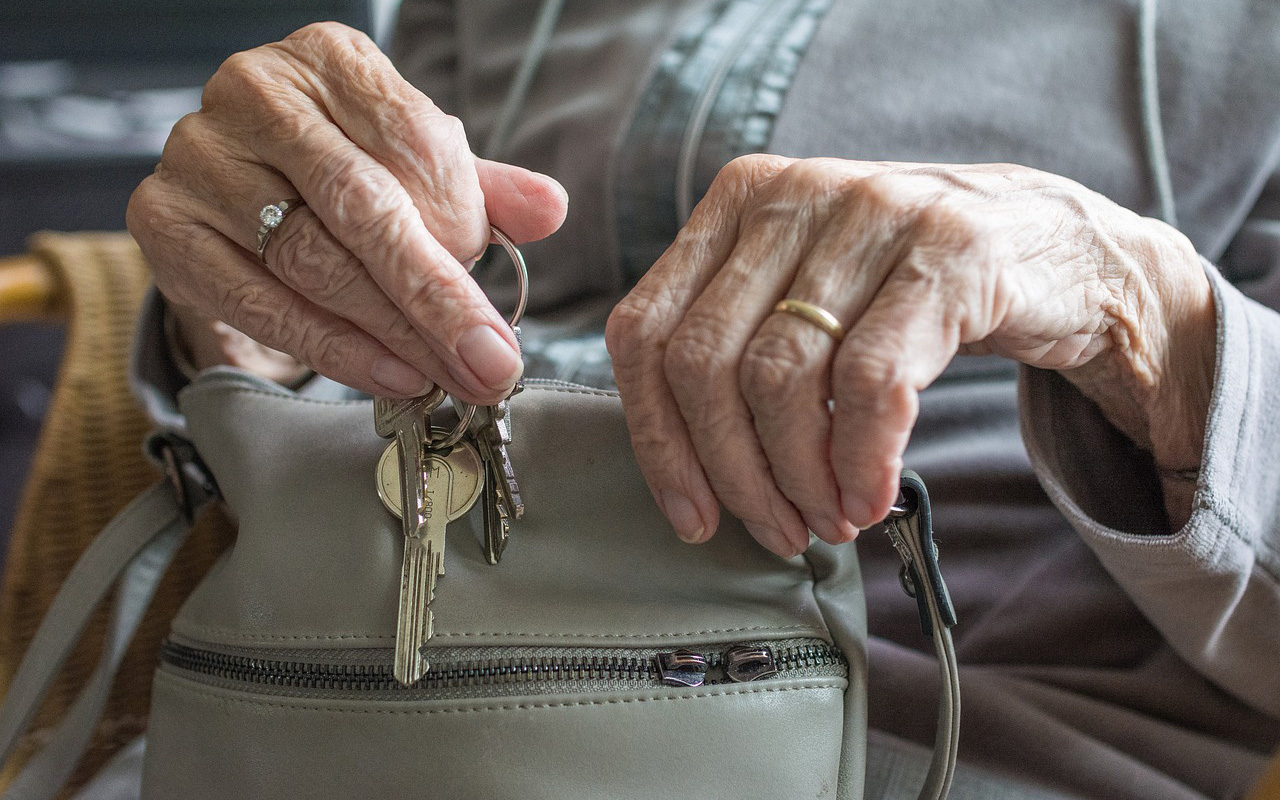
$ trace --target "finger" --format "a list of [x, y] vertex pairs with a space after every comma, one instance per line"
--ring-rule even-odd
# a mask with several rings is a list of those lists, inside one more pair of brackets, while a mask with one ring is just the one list
[[[856, 530], [843, 513], [839, 489], [831, 464], [831, 416], [828, 401], [832, 396], [830, 365], [838, 342], [812, 323], [792, 315], [778, 313], [765, 317], [745, 351], [740, 386], [751, 412], [757, 436], [779, 489], [817, 536], [832, 544], [856, 537]], [[832, 313], [846, 327], [861, 315], [897, 259], [895, 249], [900, 231], [911, 224], [911, 213], [904, 213], [900, 188], [883, 174], [868, 176], [836, 168], [832, 174], [808, 178], [819, 186], [824, 180], [841, 182], [840, 196], [827, 220], [813, 236], [816, 242], [796, 271], [795, 280], [780, 295], [809, 302]]]
[[867, 309], [840, 345], [832, 369], [834, 400], [832, 460], [845, 512], [851, 522], [862, 529], [883, 520], [898, 492], [903, 455], [918, 412], [919, 393], [936, 379], [963, 343], [984, 339], [994, 322], [983, 310], [990, 307], [987, 291], [995, 283], [990, 278], [999, 258], [975, 242], [942, 242], [937, 236], [927, 236], [892, 271]]
[[[458, 385], [443, 362], [367, 272], [366, 268], [328, 232], [309, 208], [304, 206], [290, 213], [271, 236], [264, 254], [267, 267], [284, 283], [318, 305], [357, 324], [422, 373], [454, 395], [469, 402], [483, 402], [470, 388]], [[297, 191], [277, 172], [253, 162], [249, 153], [199, 114], [186, 116], [176, 126], [166, 146], [165, 160], [175, 168], [164, 171], [166, 176], [178, 180], [194, 221], [204, 221], [247, 250], [257, 251], [256, 210]], [[525, 194], [546, 194], [554, 203], [558, 191], [561, 216], [564, 208], [563, 191], [553, 180], [519, 168], [493, 165], [490, 181], [502, 196], [496, 204], [511, 210]], [[535, 224], [517, 228], [522, 237], [541, 235], [557, 220], [548, 217]], [[370, 364], [370, 373], [376, 381], [379, 364]], [[199, 164], [201, 169], [183, 169], [179, 167]]]
[[[359, 326], [426, 378], [465, 400], [475, 401], [468, 389], [456, 385], [443, 362], [375, 282], [359, 261], [330, 234], [306, 206], [293, 210], [272, 234], [264, 252], [265, 265], [280, 281], [316, 305]], [[295, 190], [278, 173], [236, 157], [234, 145], [219, 148], [219, 137], [200, 117], [192, 115], [178, 125], [167, 147], [166, 157], [174, 164], [215, 163], [218, 168], [184, 171], [182, 187], [173, 187], [163, 202], [175, 208], [186, 208], [185, 218], [211, 227], [256, 256], [257, 235], [250, 223], [248, 210], [265, 204], [264, 198], [280, 198]], [[381, 385], [395, 384], [408, 394], [420, 394], [430, 388], [412, 387], [402, 381], [403, 366], [382, 357], [369, 364], [351, 365], [352, 370], [363, 368], [367, 378]], [[210, 161], [209, 157], [219, 150], [223, 158]]]
[[[234, 243], [209, 228], [189, 226], [182, 232], [181, 246], [186, 257], [203, 264], [218, 265], [219, 272], [198, 270], [174, 282], [167, 273], [157, 273], [157, 287], [174, 302], [214, 310], [216, 316], [265, 346], [294, 355], [306, 365], [342, 383], [372, 394], [412, 395], [423, 392], [428, 380], [395, 356], [372, 337], [353, 324], [314, 305], [259, 267], [255, 260]], [[363, 365], [381, 361], [388, 365], [382, 376], [387, 383], [373, 382]]]
[[567, 213], [568, 197], [564, 188], [552, 178], [517, 166], [478, 159], [475, 166], [485, 200], [486, 213], [491, 224], [499, 229], [517, 244], [546, 238], [560, 228]]
[[[305, 206], [290, 214], [287, 225], [282, 224], [269, 242], [265, 252], [265, 264], [279, 280], [317, 306], [352, 323], [375, 338], [398, 358], [453, 395], [467, 402], [484, 403], [486, 398], [475, 395], [473, 387], [461, 385], [450, 372], [447, 365], [372, 278], [363, 264], [341, 245]], [[366, 365], [371, 380], [385, 384], [384, 372], [399, 369], [381, 359]], [[430, 390], [429, 388], [405, 394], [410, 397]]]
[[[380, 148], [367, 141], [358, 146], [333, 120], [351, 113], [300, 101], [297, 91], [282, 95], [279, 82], [263, 82], [256, 59], [232, 57], [206, 89], [206, 106], [236, 103], [256, 109], [261, 117], [249, 144], [256, 159], [280, 170], [334, 237], [358, 259], [445, 364], [447, 374], [477, 400], [491, 402], [510, 391], [522, 368], [514, 335], [459, 262], [426, 227], [422, 214], [404, 185], [373, 153], [404, 155], [408, 150], [394, 135]], [[439, 219], [441, 230], [460, 235], [462, 218], [479, 217], [483, 237], [466, 251], [473, 257], [487, 240], [487, 223], [473, 163], [457, 119], [419, 109], [420, 113], [407, 115], [416, 136], [414, 150], [433, 154], [420, 165], [420, 176], [431, 176], [434, 196], [451, 198], [446, 211], [458, 219]], [[353, 137], [362, 138], [366, 132], [359, 122], [350, 122]]]
[[781, 490], [794, 476], [782, 475], [769, 460], [761, 445], [747, 399], [757, 389], [744, 374], [745, 354], [749, 343], [791, 281], [828, 209], [823, 181], [812, 181], [807, 166], [797, 165], [761, 192], [742, 216], [739, 235], [731, 254], [687, 312], [673, 336], [665, 358], [666, 375], [699, 459], [719, 500], [745, 523], [755, 538], [775, 552], [788, 556], [802, 551], [808, 546], [810, 528], [832, 533], [816, 516], [811, 526]]
[[720, 506], [708, 482], [667, 379], [664, 357], [673, 333], [690, 306], [713, 277], [715, 269], [727, 259], [736, 241], [737, 219], [756, 186], [765, 184], [792, 160], [769, 157], [740, 158], [721, 172], [708, 194], [669, 249], [611, 314], [605, 333], [638, 463], [656, 500], [683, 540], [693, 542], [705, 541], [717, 531]]
[[407, 192], [431, 235], [457, 260], [465, 262], [478, 257], [488, 245], [489, 236], [484, 197], [479, 184], [475, 163], [461, 121], [438, 108], [427, 96], [403, 78], [376, 44], [365, 33], [339, 24], [320, 24], [304, 27], [278, 44], [279, 50], [296, 61], [315, 79], [300, 81], [299, 87], [349, 140], [388, 171]]

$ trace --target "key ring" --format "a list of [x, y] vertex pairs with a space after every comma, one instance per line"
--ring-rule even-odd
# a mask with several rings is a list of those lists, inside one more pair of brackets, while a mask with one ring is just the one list
[[[514, 329], [523, 317], [528, 299], [528, 275], [526, 263], [522, 254], [509, 237], [496, 227], [491, 226], [492, 236], [504, 249], [513, 263], [516, 274], [518, 296], [516, 306], [508, 320], [508, 325]], [[459, 415], [458, 423], [451, 432], [437, 443], [433, 442], [430, 448], [442, 450], [447, 449], [458, 443], [466, 433], [476, 413], [476, 406], [450, 398]]]

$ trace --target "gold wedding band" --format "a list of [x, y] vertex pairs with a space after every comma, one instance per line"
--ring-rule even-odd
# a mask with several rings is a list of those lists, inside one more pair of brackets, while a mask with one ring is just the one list
[[790, 314], [811, 323], [830, 336], [837, 342], [841, 341], [845, 334], [844, 328], [835, 316], [828, 311], [816, 305], [806, 301], [788, 298], [781, 301], [774, 307], [774, 312]]
[[259, 213], [260, 226], [257, 232], [257, 253], [261, 261], [265, 264], [265, 250], [274, 232], [291, 212], [305, 205], [305, 201], [299, 198], [292, 198], [264, 206]]

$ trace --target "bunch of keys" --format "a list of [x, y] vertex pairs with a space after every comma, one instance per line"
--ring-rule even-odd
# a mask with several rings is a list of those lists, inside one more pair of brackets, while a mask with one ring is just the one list
[[[378, 462], [377, 489], [387, 509], [401, 518], [404, 543], [393, 674], [404, 687], [417, 683], [430, 668], [422, 649], [433, 633], [433, 614], [430, 608], [438, 578], [444, 575], [446, 525], [466, 514], [482, 496], [484, 500], [484, 554], [489, 564], [497, 564], [508, 541], [511, 522], [523, 515], [524, 507], [507, 447], [511, 440], [510, 413], [506, 398], [493, 406], [479, 407], [452, 400], [459, 419], [449, 432], [432, 427], [431, 415], [443, 404], [446, 393], [438, 387], [423, 397], [400, 400], [379, 397], [374, 400], [374, 424], [378, 436], [393, 439]], [[508, 322], [517, 334], [527, 299], [527, 268], [520, 252], [500, 230], [490, 229], [516, 265], [518, 304]]]

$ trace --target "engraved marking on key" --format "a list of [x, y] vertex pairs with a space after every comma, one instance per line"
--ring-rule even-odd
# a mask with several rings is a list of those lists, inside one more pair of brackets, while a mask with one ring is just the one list
[[[393, 438], [392, 448], [397, 448], [400, 454], [399, 463], [397, 502], [398, 510], [394, 511], [402, 521], [403, 533], [407, 537], [420, 535], [424, 522], [422, 511], [426, 490], [425, 443], [432, 437], [430, 414], [444, 402], [445, 392], [437, 387], [432, 392], [420, 397], [401, 400], [379, 397], [374, 399], [374, 422], [376, 434], [384, 438]], [[379, 492], [385, 498], [386, 488], [380, 463], [377, 475]]]
[[[378, 462], [378, 476], [379, 493], [385, 507], [399, 519], [401, 513], [401, 489], [400, 484], [401, 464], [397, 447], [392, 443], [384, 451]], [[478, 477], [482, 477], [483, 461], [476, 447], [466, 440], [458, 444], [468, 452], [457, 457], [467, 459], [465, 463], [472, 464], [470, 469], [476, 473]], [[476, 493], [467, 504], [468, 509], [479, 497], [480, 491], [478, 487]], [[447, 457], [429, 451], [428, 455], [438, 458], [448, 458], [453, 456], [452, 451]], [[474, 454], [474, 462], [471, 460]]]
[[[396, 680], [407, 687], [417, 683], [430, 667], [421, 648], [433, 635], [433, 613], [429, 606], [434, 596], [436, 579], [444, 574], [444, 555], [447, 524], [466, 513], [481, 495], [483, 463], [479, 453], [466, 441], [457, 444], [446, 453], [425, 451], [426, 491], [423, 508], [425, 524], [417, 536], [406, 536], [400, 593], [394, 671]], [[388, 447], [379, 462], [380, 484], [388, 494], [393, 494], [396, 483], [390, 476], [401, 474], [398, 450], [394, 444]], [[387, 501], [400, 499], [393, 496], [384, 500], [391, 509], [401, 505]]]

